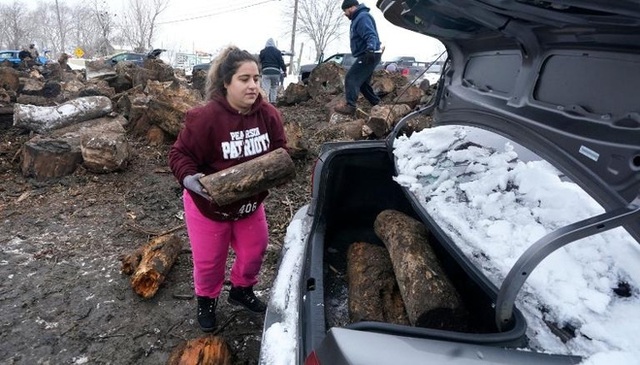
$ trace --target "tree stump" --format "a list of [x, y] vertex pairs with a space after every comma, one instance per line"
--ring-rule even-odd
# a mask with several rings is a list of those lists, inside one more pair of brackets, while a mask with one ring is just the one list
[[233, 357], [229, 346], [221, 337], [215, 336], [205, 336], [180, 343], [171, 353], [166, 365], [231, 365]]
[[457, 291], [446, 275], [428, 241], [428, 232], [422, 223], [400, 212], [392, 210], [385, 210], [378, 215], [374, 223], [374, 231], [382, 240], [388, 249], [410, 323], [415, 326], [442, 329], [449, 329], [459, 325], [462, 316], [466, 314], [461, 300]]
[[137, 294], [147, 299], [153, 297], [169, 272], [180, 252], [182, 245], [181, 241], [176, 235], [170, 234], [166, 234], [155, 238], [133, 252], [121, 258], [121, 272], [125, 274], [132, 275], [130, 280], [131, 286]]
[[203, 177], [198, 179], [218, 206], [226, 205], [254, 195], [286, 182], [295, 177], [295, 167], [291, 158], [284, 148], [278, 148], [278, 149], [227, 169]]
[[404, 305], [393, 270], [392, 264], [387, 249], [384, 247], [364, 242], [355, 242], [349, 248], [347, 256], [348, 289], [349, 293], [348, 299], [350, 322], [371, 321], [408, 325], [409, 323], [405, 310]]
[[24, 104], [14, 104], [14, 126], [26, 128], [41, 133], [80, 122], [101, 117], [106, 115], [112, 111], [112, 104], [110, 98], [103, 96], [91, 96], [74, 99], [57, 106], [36, 106]]

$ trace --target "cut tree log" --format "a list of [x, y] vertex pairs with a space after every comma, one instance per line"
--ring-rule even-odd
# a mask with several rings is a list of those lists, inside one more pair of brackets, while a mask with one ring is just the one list
[[37, 180], [44, 180], [50, 178], [56, 178], [72, 174], [82, 162], [82, 155], [79, 146], [74, 146], [71, 140], [66, 140], [63, 138], [52, 138], [36, 136], [23, 145], [21, 154], [22, 158], [21, 167], [22, 174], [27, 177], [33, 177]]
[[121, 272], [131, 276], [130, 282], [133, 289], [137, 294], [147, 299], [153, 297], [169, 272], [180, 252], [182, 245], [181, 241], [178, 236], [171, 233], [156, 237], [131, 253], [121, 258]]
[[36, 106], [24, 104], [14, 104], [14, 126], [26, 128], [41, 133], [80, 122], [101, 117], [109, 114], [112, 110], [112, 102], [108, 97], [102, 96], [89, 96], [75, 99], [57, 106]]
[[344, 90], [344, 79], [346, 72], [344, 68], [335, 62], [325, 62], [320, 64], [312, 70], [309, 76], [307, 87], [308, 92], [312, 99], [317, 100], [323, 99], [327, 96], [341, 94]]
[[[325, 142], [334, 141], [345, 141], [362, 140], [367, 138], [363, 129], [365, 125], [365, 119], [357, 119], [342, 122], [338, 124], [329, 124], [319, 129], [313, 137], [318, 138]], [[349, 118], [346, 115], [342, 117]]]
[[392, 105], [378, 105], [371, 108], [370, 115], [366, 123], [367, 126], [372, 132], [375, 137], [381, 138], [387, 135], [401, 118], [411, 112], [411, 108], [406, 104], [396, 104]]
[[306, 156], [308, 152], [308, 145], [307, 141], [304, 137], [304, 130], [301, 124], [296, 122], [288, 122], [284, 124], [284, 128], [287, 140], [287, 145], [290, 156], [294, 159], [300, 159]]
[[290, 156], [284, 148], [279, 148], [266, 154], [224, 170], [203, 177], [198, 179], [218, 206], [226, 205], [254, 195], [286, 182], [295, 177], [295, 166]]
[[415, 326], [442, 329], [451, 329], [459, 326], [466, 313], [459, 294], [445, 273], [428, 241], [428, 232], [422, 223], [401, 212], [393, 210], [384, 210], [376, 218], [374, 224], [374, 231], [388, 249], [410, 323]]
[[389, 254], [385, 247], [364, 242], [356, 242], [350, 245], [347, 256], [348, 290], [348, 300], [350, 321], [353, 323], [363, 321], [373, 321], [406, 325], [409, 324], [404, 305], [393, 270], [393, 268]]
[[182, 342], [172, 351], [166, 365], [231, 365], [233, 358], [230, 347], [223, 338], [209, 335], [198, 338]]

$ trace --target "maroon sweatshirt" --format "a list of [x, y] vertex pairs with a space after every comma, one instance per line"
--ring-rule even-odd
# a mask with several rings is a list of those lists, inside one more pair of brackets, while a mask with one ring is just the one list
[[[169, 164], [173, 173], [181, 185], [186, 176], [198, 173], [211, 174], [252, 159], [281, 147], [286, 148], [286, 139], [280, 112], [259, 95], [248, 114], [241, 114], [231, 107], [224, 96], [218, 96], [203, 106], [192, 109], [186, 113], [184, 127], [179, 134], [169, 153]], [[202, 214], [213, 220], [236, 220], [253, 213], [268, 194], [266, 191], [228, 205], [220, 206], [192, 192], [187, 190]]]

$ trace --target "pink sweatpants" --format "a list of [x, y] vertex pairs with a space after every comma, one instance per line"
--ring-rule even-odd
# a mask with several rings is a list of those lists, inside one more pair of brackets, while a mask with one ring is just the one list
[[234, 250], [236, 257], [231, 269], [231, 275], [230, 279], [233, 286], [246, 287], [256, 285], [258, 275], [268, 243], [268, 228], [264, 208], [262, 203], [253, 214], [245, 218], [235, 221], [214, 221], [202, 215], [196, 206], [188, 192], [184, 191], [183, 198], [186, 226], [191, 245], [194, 269], [193, 273], [196, 295], [214, 298], [218, 297], [223, 287], [225, 275], [227, 255], [230, 247]]

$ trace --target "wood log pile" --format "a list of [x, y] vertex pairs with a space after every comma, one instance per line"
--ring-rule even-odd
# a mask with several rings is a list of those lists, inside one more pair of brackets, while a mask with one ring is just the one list
[[400, 324], [409, 324], [413, 326], [440, 329], [449, 329], [460, 328], [467, 320], [468, 313], [455, 287], [449, 279], [437, 256], [429, 244], [428, 232], [422, 223], [400, 212], [392, 210], [385, 210], [378, 215], [374, 223], [374, 232], [384, 242], [384, 247], [364, 242], [355, 242], [348, 248], [348, 264], [349, 312], [351, 322], [366, 321], [375, 321]]
[[[418, 85], [409, 85], [407, 79], [401, 75], [387, 72], [383, 70], [375, 71], [371, 84], [377, 95], [381, 97], [382, 101], [380, 105], [371, 107], [365, 99], [360, 95], [357, 112], [354, 116], [347, 116], [339, 114], [334, 111], [335, 107], [345, 103], [344, 90], [344, 79], [346, 71], [335, 63], [322, 63], [313, 69], [309, 77], [307, 86], [301, 83], [290, 84], [278, 100], [278, 105], [287, 106], [306, 102], [311, 100], [325, 105], [327, 116], [327, 124], [315, 133], [318, 139], [324, 141], [348, 141], [385, 138], [402, 118], [421, 105], [428, 103], [435, 93], [435, 85], [424, 90]], [[408, 122], [409, 126], [401, 132], [410, 133], [429, 127], [431, 122], [427, 116], [416, 116]], [[294, 138], [293, 142], [300, 141]], [[297, 146], [293, 144], [289, 148]]]
[[[144, 138], [153, 146], [171, 143], [180, 131], [186, 111], [203, 103], [203, 87], [205, 75], [195, 75], [194, 83], [190, 84], [183, 73], [177, 72], [157, 58], [146, 60], [143, 67], [125, 62], [113, 66], [101, 61], [87, 61], [87, 72], [70, 70], [63, 56], [59, 62], [25, 69], [0, 67], [0, 123], [10, 119], [16, 127], [32, 131], [40, 135], [25, 145], [25, 150], [21, 154], [23, 175], [40, 179], [51, 179], [74, 173], [78, 165], [83, 165], [93, 172], [106, 173], [124, 169], [128, 164], [128, 134]], [[291, 84], [279, 95], [278, 106], [286, 106], [310, 101], [326, 103], [327, 123], [314, 133], [313, 138], [329, 141], [372, 139], [385, 138], [398, 121], [419, 103], [423, 103], [428, 94], [416, 87], [408, 86], [404, 77], [377, 70], [372, 81], [373, 88], [383, 99], [382, 104], [369, 110], [367, 102], [360, 99], [366, 110], [360, 109], [354, 118], [334, 113], [334, 107], [344, 101], [344, 69], [328, 62], [315, 68], [308, 84]], [[124, 118], [123, 131], [116, 134], [99, 133], [99, 139], [94, 136], [71, 140], [75, 143], [66, 147], [70, 140], [53, 135], [57, 130], [88, 121], [107, 118]], [[291, 158], [306, 159], [309, 139], [300, 122], [284, 120]], [[418, 123], [413, 123], [410, 130], [419, 130], [429, 125], [428, 121], [418, 119]], [[76, 157], [80, 141], [84, 141], [80, 162]]]

